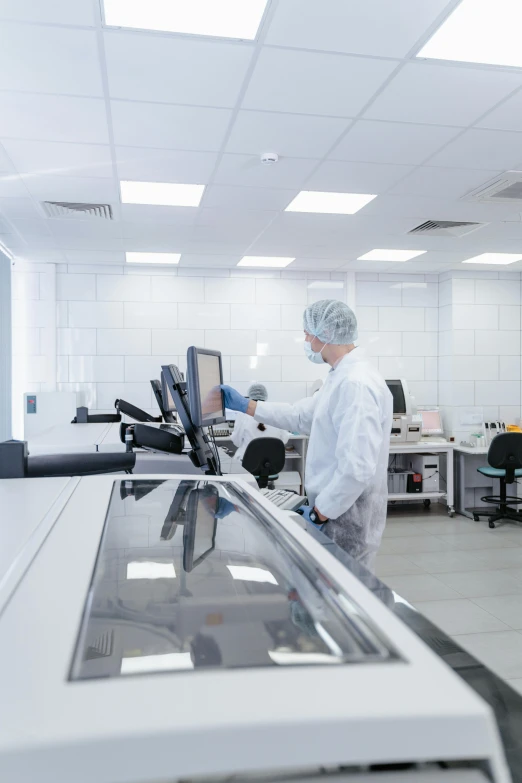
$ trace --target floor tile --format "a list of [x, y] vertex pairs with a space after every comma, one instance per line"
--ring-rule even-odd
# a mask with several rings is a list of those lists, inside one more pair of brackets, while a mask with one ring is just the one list
[[506, 679], [522, 678], [522, 635], [516, 631], [511, 631], [457, 635], [452, 636], [457, 643], [495, 672]]
[[488, 597], [474, 598], [473, 602], [512, 628], [518, 630], [522, 629], [522, 594], [516, 594], [514, 595], [507, 595]]
[[510, 537], [504, 535], [500, 536], [495, 536], [495, 530], [488, 532], [477, 532], [455, 533], [436, 535], [435, 537], [446, 545], [447, 548], [458, 551], [463, 550], [469, 551], [479, 549], [495, 549], [512, 548], [516, 545]]
[[511, 679], [507, 681], [509, 685], [522, 695], [522, 678], [517, 678], [519, 679]]
[[[480, 556], [481, 552], [477, 550], [473, 552], [461, 551], [455, 552], [451, 551], [424, 553], [413, 553], [408, 555], [408, 559], [426, 572], [435, 574], [442, 573], [472, 571], [491, 569], [493, 567], [484, 563]], [[497, 550], [502, 552], [510, 550]]]
[[379, 552], [383, 554], [399, 554], [406, 555], [410, 553], [421, 553], [438, 552], [447, 550], [450, 548], [435, 536], [429, 535], [419, 535], [417, 536], [408, 536], [394, 537], [383, 539]]
[[457, 592], [441, 582], [435, 577], [428, 574], [415, 574], [411, 575], [389, 576], [384, 579], [387, 585], [402, 597], [410, 602], [447, 600], [452, 599], [460, 599], [461, 595]]
[[484, 566], [490, 569], [515, 568], [518, 567], [522, 568], [522, 547], [513, 547], [509, 549], [499, 549], [485, 550], [480, 552], [476, 551], [474, 552], [480, 559]]
[[423, 569], [409, 561], [408, 559], [399, 555], [381, 555], [379, 554], [376, 559], [376, 566], [375, 571], [377, 576], [383, 577], [396, 574], [400, 575], [409, 574], [420, 574], [424, 573]]
[[383, 534], [383, 538], [410, 536], [426, 536], [428, 532], [424, 523], [416, 521], [404, 521], [388, 520]]
[[463, 534], [469, 532], [483, 532], [477, 530], [478, 525], [471, 520], [461, 516], [450, 519], [446, 516], [445, 518], [435, 518], [432, 520], [427, 520], [423, 521], [423, 526], [427, 532], [437, 535], [452, 534]]
[[462, 634], [472, 634], [508, 630], [509, 626], [478, 606], [470, 600], [466, 599], [452, 600], [415, 602], [415, 607], [430, 620], [449, 635]]
[[472, 572], [438, 574], [437, 579], [465, 597], [470, 598], [520, 594], [522, 597], [522, 571], [506, 569], [504, 570], [488, 570]]

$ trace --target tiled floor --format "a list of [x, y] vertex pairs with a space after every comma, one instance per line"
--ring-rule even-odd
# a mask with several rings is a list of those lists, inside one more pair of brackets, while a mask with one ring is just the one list
[[376, 566], [377, 575], [449, 635], [522, 693], [522, 528], [509, 523], [490, 530], [485, 519], [478, 523], [461, 516], [449, 519], [442, 506], [433, 505], [428, 511], [418, 504], [391, 509]]

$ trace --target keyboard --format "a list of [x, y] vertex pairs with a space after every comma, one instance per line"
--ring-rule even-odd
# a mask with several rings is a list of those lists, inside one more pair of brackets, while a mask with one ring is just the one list
[[215, 437], [227, 438], [231, 436], [232, 434], [232, 430], [228, 429], [221, 429], [214, 428], [213, 433]]
[[282, 510], [295, 511], [305, 503], [307, 499], [306, 496], [300, 496], [288, 490], [280, 489], [262, 489], [261, 493], [264, 497]]

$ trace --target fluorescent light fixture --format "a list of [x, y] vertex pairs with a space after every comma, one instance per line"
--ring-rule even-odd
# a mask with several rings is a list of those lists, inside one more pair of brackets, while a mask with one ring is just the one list
[[144, 252], [143, 252], [126, 252], [126, 263], [161, 265], [169, 265], [178, 264], [180, 260], [181, 254], [177, 253]]
[[174, 579], [176, 576], [174, 565], [171, 563], [165, 563], [145, 561], [135, 561], [127, 563], [127, 579], [159, 579], [163, 578]]
[[463, 0], [419, 52], [416, 57], [505, 66], [522, 67], [522, 50], [520, 46], [520, 29], [522, 22], [522, 7], [519, 0], [467, 0]]
[[427, 252], [424, 250], [405, 250], [383, 249], [373, 249], [356, 260], [380, 261], [387, 262], [405, 262], [417, 257]]
[[294, 261], [295, 261], [295, 257], [279, 257], [245, 256], [238, 262], [237, 266], [242, 267], [255, 267], [278, 268], [282, 268], [286, 267]]
[[190, 652], [178, 653], [153, 655], [130, 657], [122, 657], [120, 670], [121, 674], [133, 674], [164, 671], [187, 670], [194, 668]]
[[291, 212], [319, 213], [332, 214], [354, 214], [374, 199], [377, 195], [329, 192], [301, 191], [284, 211]]
[[156, 182], [120, 181], [122, 204], [134, 204], [168, 206], [198, 207], [204, 191], [205, 185], [200, 185]]
[[238, 580], [267, 583], [277, 585], [278, 583], [271, 572], [263, 568], [246, 566], [234, 566], [228, 565], [227, 567], [231, 574], [234, 580]]
[[344, 285], [343, 281], [337, 281], [321, 280], [319, 281], [314, 281], [308, 284], [307, 287], [309, 289], [343, 289]]
[[111, 26], [208, 36], [255, 40], [268, 0], [104, 0], [105, 24]]
[[484, 253], [477, 256], [465, 260], [461, 263], [471, 264], [507, 265], [512, 264], [518, 261], [522, 260], [522, 254], [502, 253]]

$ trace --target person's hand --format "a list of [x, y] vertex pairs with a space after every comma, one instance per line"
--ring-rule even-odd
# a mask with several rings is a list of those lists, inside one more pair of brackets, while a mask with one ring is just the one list
[[221, 385], [224, 396], [225, 407], [231, 410], [240, 411], [238, 412], [246, 413], [248, 407], [249, 399], [243, 396], [236, 390], [232, 387], [227, 385]]
[[[317, 527], [322, 528], [323, 524], [325, 523], [327, 518], [319, 518], [323, 516], [319, 514], [316, 509], [307, 505], [303, 505], [297, 509], [296, 513], [300, 514], [302, 516], [309, 522], [313, 524]], [[310, 517], [313, 512], [313, 518]]]
[[233, 504], [227, 498], [219, 497], [217, 505], [214, 515], [216, 519], [223, 519], [231, 513], [240, 510], [238, 506]]

